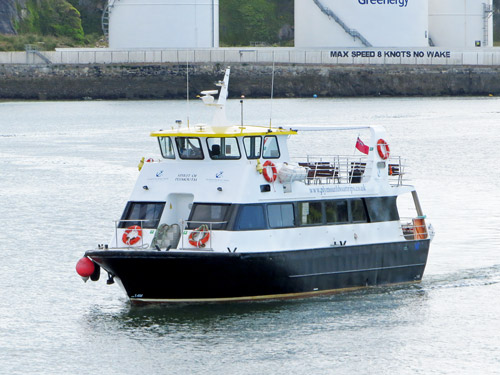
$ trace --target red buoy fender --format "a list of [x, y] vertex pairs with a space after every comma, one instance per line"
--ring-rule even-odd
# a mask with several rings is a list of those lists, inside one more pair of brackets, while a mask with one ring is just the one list
[[95, 266], [93, 261], [87, 257], [83, 257], [77, 262], [76, 266], [76, 270], [79, 275], [84, 278], [88, 278], [89, 277], [93, 274], [95, 270]]
[[141, 227], [137, 225], [133, 225], [133, 226], [128, 227], [123, 234], [122, 239], [123, 243], [127, 245], [133, 245], [137, 243], [141, 240], [142, 236], [142, 229]]
[[389, 146], [385, 140], [381, 139], [380, 138], [377, 142], [377, 147], [378, 153], [381, 159], [386, 160], [390, 155], [390, 150]]
[[272, 161], [269, 160], [264, 163], [263, 168], [263, 175], [266, 181], [270, 182], [270, 183], [274, 182], [277, 178], [278, 175], [276, 166], [275, 165]]

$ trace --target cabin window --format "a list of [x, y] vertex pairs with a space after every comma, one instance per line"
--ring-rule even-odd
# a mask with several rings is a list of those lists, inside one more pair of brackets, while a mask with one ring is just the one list
[[173, 144], [171, 138], [167, 137], [159, 137], [158, 139], [162, 156], [166, 159], [175, 159], [175, 156]]
[[217, 159], [221, 160], [226, 159], [240, 159], [241, 156], [238, 144], [237, 139], [233, 137], [221, 137], [219, 138], [207, 138], [207, 144], [209, 152], [211, 159]]
[[230, 206], [229, 204], [202, 204], [198, 203], [193, 205], [193, 206], [189, 220], [188, 228], [193, 229], [198, 227], [203, 224], [208, 224], [210, 229], [210, 223], [215, 223], [211, 225], [211, 229], [224, 229], [226, 226], [227, 216]]
[[272, 228], [276, 228], [291, 227], [295, 226], [295, 221], [293, 205], [292, 203], [286, 203], [284, 204], [271, 204], [267, 206], [267, 211], [269, 222], [269, 226]]
[[247, 158], [250, 159], [257, 159], [261, 157], [261, 153], [262, 137], [258, 136], [253, 136], [249, 137], [244, 137], [243, 141]]
[[362, 199], [354, 199], [350, 201], [352, 222], [356, 223], [361, 222], [367, 222], [367, 216], [366, 212], [365, 205]]
[[278, 158], [280, 157], [280, 153], [277, 138], [276, 136], [265, 136], [264, 139], [263, 153], [263, 157], [267, 159], [274, 158]]
[[326, 201], [325, 204], [326, 222], [329, 224], [335, 224], [346, 223], [349, 221], [348, 216], [348, 206], [346, 200], [337, 200], [335, 201]]
[[233, 230], [257, 230], [266, 229], [266, 223], [264, 213], [264, 207], [261, 205], [245, 205], [240, 207], [237, 219]]
[[176, 142], [180, 158], [190, 160], [199, 160], [204, 159], [203, 150], [202, 152], [201, 144], [199, 139], [194, 137], [176, 137]]
[[366, 198], [365, 201], [369, 216], [371, 222], [396, 221], [400, 220], [399, 216], [396, 201], [396, 197], [379, 197], [375, 198]]
[[322, 224], [323, 221], [322, 206], [321, 202], [298, 202], [299, 213], [299, 217], [300, 225], [307, 225]]
[[152, 229], [157, 228], [166, 202], [128, 202], [119, 224], [119, 228], [126, 228], [130, 226], [137, 225], [147, 229]]

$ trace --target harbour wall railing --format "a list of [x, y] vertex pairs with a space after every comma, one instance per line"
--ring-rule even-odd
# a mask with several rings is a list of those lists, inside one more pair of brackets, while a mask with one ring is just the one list
[[286, 48], [267, 48], [227, 48], [205, 49], [130, 50], [94, 49], [64, 49], [53, 51], [34, 51], [33, 49], [22, 52], [0, 52], [0, 64], [151, 64], [174, 63], [273, 63], [343, 65], [442, 65], [455, 66], [459, 65], [486, 66], [500, 66], [500, 48], [487, 48], [459, 50], [434, 47], [424, 48], [356, 48], [308, 49]]

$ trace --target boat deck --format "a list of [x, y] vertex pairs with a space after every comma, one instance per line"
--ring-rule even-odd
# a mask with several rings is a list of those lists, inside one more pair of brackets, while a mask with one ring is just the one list
[[[307, 169], [307, 176], [305, 182], [308, 184], [354, 184], [363, 182], [365, 178], [370, 177], [373, 170], [371, 162], [368, 162], [368, 157], [342, 156], [308, 156], [306, 157], [298, 157], [293, 159], [298, 165]], [[388, 168], [389, 183], [394, 186], [402, 186], [406, 172], [406, 166], [404, 160], [399, 157], [387, 158]]]

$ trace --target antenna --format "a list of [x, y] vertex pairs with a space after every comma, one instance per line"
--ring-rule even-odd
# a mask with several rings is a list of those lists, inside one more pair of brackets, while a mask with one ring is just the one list
[[273, 63], [272, 76], [271, 95], [271, 100], [270, 117], [270, 121], [269, 126], [271, 129], [272, 125], [272, 117], [273, 103], [274, 89], [274, 85], [275, 67], [275, 52], [273, 49]]
[[186, 51], [186, 72], [187, 70], [186, 77], [186, 83], [187, 89], [186, 87], [187, 97], [187, 126], [189, 129], [189, 113], [190, 109], [189, 102], [189, 51]]

